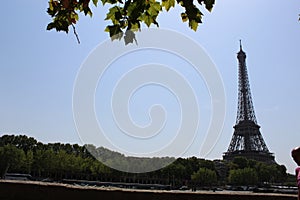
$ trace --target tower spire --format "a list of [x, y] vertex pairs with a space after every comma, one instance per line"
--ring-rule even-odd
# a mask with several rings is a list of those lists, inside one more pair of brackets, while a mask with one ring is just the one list
[[240, 51], [242, 51], [242, 44], [241, 39], [239, 40], [240, 44]]
[[236, 124], [238, 124], [241, 122], [246, 120], [251, 121], [255, 124], [257, 124], [255, 113], [252, 101], [252, 97], [250, 87], [246, 63], [246, 53], [242, 50], [241, 39], [240, 42], [240, 50], [238, 53], [237, 58], [239, 63], [238, 68], [238, 109], [237, 113]]

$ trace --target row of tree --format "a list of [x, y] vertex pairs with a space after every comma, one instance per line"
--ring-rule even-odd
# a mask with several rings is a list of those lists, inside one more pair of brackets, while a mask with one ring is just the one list
[[[159, 170], [147, 173], [128, 173], [119, 171], [108, 167], [93, 157], [87, 149], [91, 149], [92, 145], [86, 146], [81, 146], [77, 144], [68, 144], [54, 143], [44, 144], [24, 135], [3, 135], [0, 139], [0, 176], [3, 177], [7, 172], [16, 173], [23, 173], [30, 174], [38, 180], [46, 179], [56, 181], [60, 181], [64, 179], [92, 180], [103, 181], [156, 184], [161, 184], [170, 185], [177, 187], [184, 185], [195, 187], [203, 187], [230, 184], [235, 185], [258, 185], [266, 182], [273, 183], [283, 183], [286, 179], [287, 175], [285, 166], [276, 164], [268, 164], [240, 157], [236, 157], [232, 162], [226, 162], [219, 160], [212, 161], [194, 157], [186, 158], [178, 158], [171, 164]], [[102, 147], [97, 148], [93, 147], [92, 149], [103, 156], [107, 161], [111, 158], [120, 158], [126, 166], [126, 160], [124, 155], [109, 150]], [[129, 158], [136, 159], [139, 166], [148, 165], [151, 159], [145, 159]], [[160, 158], [154, 158], [156, 163]], [[163, 163], [166, 158], [161, 158]]]

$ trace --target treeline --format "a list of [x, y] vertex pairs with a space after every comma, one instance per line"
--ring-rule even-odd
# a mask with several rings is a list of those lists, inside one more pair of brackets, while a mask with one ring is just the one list
[[153, 158], [155, 162], [149, 158], [140, 159], [132, 157], [128, 158], [119, 153], [111, 151], [102, 147], [97, 148], [91, 145], [83, 146], [76, 144], [70, 144], [54, 143], [44, 144], [31, 137], [23, 135], [3, 135], [0, 139], [0, 176], [3, 177], [7, 173], [23, 173], [30, 174], [38, 180], [46, 180], [60, 181], [64, 179], [72, 179], [111, 182], [120, 182], [170, 185], [174, 187], [179, 187], [184, 185], [192, 187], [203, 187], [230, 184], [235, 185], [259, 185], [265, 183], [284, 183], [287, 177], [286, 167], [283, 165], [265, 163], [247, 159], [242, 157], [237, 157], [231, 162], [225, 162], [221, 160], [207, 160], [194, 157], [186, 158], [178, 158], [171, 164], [159, 170], [147, 173], [128, 173], [109, 168], [90, 154], [91, 149], [100, 155], [107, 162], [115, 162], [117, 157], [121, 164], [127, 165], [126, 161], [134, 159], [137, 163], [136, 167], [142, 168], [152, 163], [157, 163], [161, 164], [167, 162], [175, 158]]

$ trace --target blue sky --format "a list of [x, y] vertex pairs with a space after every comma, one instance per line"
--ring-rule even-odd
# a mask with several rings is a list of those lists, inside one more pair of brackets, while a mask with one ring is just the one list
[[[227, 0], [229, 1], [217, 1], [212, 13], [204, 12], [203, 24], [199, 26], [198, 31], [194, 32], [188, 28], [186, 23], [181, 23], [179, 7], [168, 13], [163, 13], [159, 18], [160, 27], [177, 31], [193, 39], [204, 48], [217, 67], [223, 80], [226, 97], [226, 116], [223, 131], [213, 150], [206, 158], [211, 159], [219, 159], [227, 149], [233, 133], [233, 126], [235, 122], [237, 105], [237, 63], [236, 54], [239, 49], [239, 39], [242, 39], [243, 48], [247, 55], [247, 64], [257, 121], [261, 126], [261, 131], [270, 151], [275, 153], [276, 161], [287, 166], [289, 172], [293, 173], [295, 165], [290, 157], [290, 150], [294, 147], [300, 145], [300, 125], [299, 121], [300, 105], [299, 53], [300, 45], [300, 23], [297, 18], [300, 11], [300, 3], [296, 1], [284, 1], [272, 0], [261, 1], [257, 0], [249, 1]], [[107, 23], [104, 21], [106, 9], [101, 6], [94, 10], [94, 18], [82, 17], [77, 25], [77, 30], [82, 44], [77, 44], [75, 36], [71, 33], [67, 35], [53, 31], [45, 31], [50, 19], [46, 12], [47, 6], [47, 1], [20, 1], [12, 0], [3, 2], [0, 20], [1, 25], [0, 38], [0, 91], [1, 95], [0, 106], [0, 134], [24, 134], [35, 137], [39, 141], [48, 142], [81, 143], [74, 124], [72, 109], [72, 98], [73, 86], [79, 69], [83, 61], [98, 44], [106, 40], [109, 36], [103, 31]], [[205, 110], [206, 103], [199, 106]], [[209, 112], [204, 111], [204, 119]], [[136, 112], [136, 117], [143, 114]], [[137, 95], [133, 98], [144, 98]], [[101, 92], [98, 87], [97, 95]], [[197, 146], [194, 146], [196, 152]]]

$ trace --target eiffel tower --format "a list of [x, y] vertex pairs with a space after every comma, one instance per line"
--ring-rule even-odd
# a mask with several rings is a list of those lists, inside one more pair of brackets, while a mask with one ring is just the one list
[[247, 71], [246, 62], [246, 53], [242, 50], [241, 39], [240, 41], [240, 50], [237, 54], [237, 58], [239, 63], [238, 76], [238, 107], [237, 114], [236, 123], [234, 127], [234, 132], [228, 150], [223, 154], [223, 159], [228, 161], [232, 160], [237, 156], [241, 156], [246, 158], [264, 162], [269, 163], [275, 163], [274, 157], [272, 153], [270, 153], [265, 143], [260, 131], [260, 127], [257, 123], [251, 96], [250, 87]]

